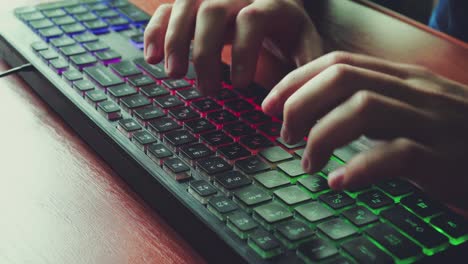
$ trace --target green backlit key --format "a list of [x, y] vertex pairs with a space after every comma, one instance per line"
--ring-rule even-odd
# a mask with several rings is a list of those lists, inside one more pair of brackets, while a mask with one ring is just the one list
[[343, 164], [333, 159], [330, 159], [329, 161], [322, 170], [323, 173], [327, 175], [331, 172], [342, 166], [343, 166]]
[[272, 163], [274, 163], [284, 161], [293, 158], [293, 156], [282, 148], [278, 146], [273, 146], [275, 147], [270, 147], [261, 151], [260, 155], [268, 161]]
[[296, 159], [294, 160], [293, 160], [278, 164], [278, 168], [291, 177], [296, 177], [305, 174], [304, 170], [302, 168], [301, 161], [297, 159]]
[[292, 249], [297, 248], [301, 243], [306, 241], [310, 239], [314, 234], [313, 230], [301, 221], [296, 220], [292, 220], [279, 224], [276, 230], [277, 230], [278, 238], [284, 243], [287, 248]]
[[276, 256], [282, 252], [279, 241], [270, 233], [260, 228], [249, 235], [248, 243], [250, 247], [262, 257], [262, 258], [267, 259]]
[[384, 191], [393, 196], [398, 196], [402, 195], [407, 194], [417, 189], [414, 186], [407, 182], [403, 180], [399, 179], [393, 179], [376, 185]]
[[338, 254], [338, 249], [331, 243], [324, 239], [316, 237], [298, 247], [298, 253], [307, 260], [311, 262], [323, 260], [329, 258]]
[[366, 208], [362, 206], [357, 206], [347, 210], [342, 213], [345, 217], [355, 225], [359, 227], [378, 221], [378, 217], [369, 210]]
[[382, 192], [378, 190], [372, 190], [358, 195], [358, 199], [363, 202], [370, 207], [374, 209], [376, 209], [393, 204], [393, 200], [385, 194]]
[[295, 212], [310, 222], [316, 222], [330, 217], [333, 216], [333, 212], [318, 202], [310, 202], [305, 204], [295, 207]]
[[261, 189], [261, 188], [254, 185], [250, 185], [234, 192], [234, 197], [244, 205], [244, 207], [256, 206], [268, 201], [272, 199], [271, 195]]
[[421, 217], [429, 217], [438, 214], [442, 212], [441, 207], [440, 205], [426, 197], [423, 196], [419, 194], [413, 194], [402, 198], [400, 202]]
[[461, 217], [457, 215], [450, 213], [445, 213], [431, 219], [431, 223], [440, 228], [449, 235], [454, 238], [458, 238], [468, 234], [468, 226], [465, 220]]
[[355, 200], [353, 199], [348, 195], [344, 192], [337, 192], [333, 191], [327, 193], [320, 196], [319, 195], [319, 199], [334, 209], [338, 209], [351, 205], [355, 203]]
[[292, 185], [292, 186], [285, 187], [274, 191], [275, 196], [277, 197], [283, 202], [289, 206], [293, 206], [310, 200], [311, 198], [309, 195], [296, 185]]
[[254, 174], [265, 171], [271, 169], [270, 165], [269, 165], [256, 156], [252, 156], [245, 159], [239, 160], [235, 162], [235, 166], [243, 172], [247, 174]]
[[258, 217], [260, 221], [262, 221], [267, 229], [271, 229], [269, 225], [270, 225], [283, 221], [292, 217], [292, 213], [284, 206], [276, 202], [272, 202], [259, 206], [253, 209], [255, 213], [254, 217], [256, 216]]
[[343, 249], [355, 259], [358, 263], [363, 264], [369, 264], [382, 263], [384, 264], [389, 263], [393, 263], [393, 259], [366, 238], [364, 237], [359, 237], [348, 241], [342, 244]]
[[238, 171], [231, 170], [216, 176], [215, 179], [215, 185], [221, 188], [224, 192], [228, 194], [233, 190], [251, 184], [252, 180], [247, 177]]
[[299, 184], [303, 186], [311, 192], [316, 193], [325, 190], [329, 189], [328, 183], [326, 179], [318, 174], [313, 174], [315, 175], [310, 175], [304, 178], [302, 178], [298, 180]]
[[269, 171], [258, 174], [254, 176], [255, 180], [261, 184], [264, 187], [268, 189], [274, 189], [280, 187], [285, 186], [290, 184], [289, 178], [282, 173], [278, 171], [274, 170], [270, 171]]
[[230, 214], [227, 218], [227, 226], [237, 235], [242, 239], [246, 239], [248, 236], [249, 232], [251, 232], [256, 229], [258, 225], [249, 215], [242, 211], [237, 211]]
[[211, 198], [208, 202], [207, 208], [220, 219], [220, 220], [225, 221], [228, 214], [233, 212], [237, 210], [238, 208], [237, 204], [236, 204], [230, 199], [224, 196], [216, 196]]
[[206, 204], [211, 196], [215, 195], [217, 192], [215, 188], [205, 180], [196, 180], [190, 182], [188, 192], [203, 204]]
[[356, 228], [342, 219], [340, 218], [335, 218], [322, 223], [321, 223], [317, 225], [317, 228], [329, 237], [334, 240], [337, 240], [342, 239], [348, 237], [357, 233], [357, 232]]

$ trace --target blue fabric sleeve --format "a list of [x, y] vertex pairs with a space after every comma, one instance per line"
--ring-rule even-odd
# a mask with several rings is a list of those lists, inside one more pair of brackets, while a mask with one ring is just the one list
[[446, 33], [464, 41], [468, 42], [468, 0], [440, 0], [432, 15], [430, 20], [429, 25], [433, 28]]

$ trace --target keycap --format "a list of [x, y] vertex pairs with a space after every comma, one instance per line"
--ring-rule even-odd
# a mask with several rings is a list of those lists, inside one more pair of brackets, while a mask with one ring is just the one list
[[95, 4], [90, 4], [89, 7], [92, 11], [100, 11], [107, 10], [108, 8], [108, 6], [106, 4], [102, 3], [93, 3]]
[[43, 50], [39, 51], [39, 55], [45, 60], [49, 60], [56, 59], [58, 58], [58, 54], [54, 51], [50, 49], [46, 49], [48, 50]]
[[138, 58], [133, 61], [136, 65], [144, 70], [148, 73], [153, 77], [157, 79], [163, 79], [168, 78], [168, 76], [164, 69], [164, 65], [162, 64], [151, 65], [146, 62], [144, 58]]
[[[133, 63], [129, 61], [123, 60], [123, 61], [116, 63], [110, 65], [109, 67], [122, 77], [127, 77], [135, 75], [141, 74], [141, 70], [136, 67]], [[96, 43], [100, 43], [102, 42], [98, 42]]]
[[228, 111], [226, 110], [223, 110], [219, 111], [211, 112], [207, 114], [207, 118], [216, 124], [221, 125], [231, 122], [236, 121], [237, 119], [237, 117], [236, 117]]
[[141, 108], [137, 109], [136, 108], [133, 112], [135, 116], [137, 119], [145, 124], [148, 121], [165, 116], [164, 111], [160, 108], [156, 106], [152, 105]]
[[190, 83], [183, 79], [165, 79], [167, 80], [163, 80], [163, 84], [167, 87], [172, 90], [175, 90], [188, 87], [190, 86]]
[[418, 193], [414, 193], [401, 199], [400, 203], [404, 205], [421, 217], [428, 217], [433, 216], [442, 212], [442, 206], [434, 201]]
[[44, 10], [43, 13], [45, 16], [50, 18], [54, 17], [58, 17], [66, 15], [66, 12], [62, 9], [53, 9], [49, 10]]
[[248, 215], [244, 212], [239, 210], [234, 212], [227, 217], [228, 225], [229, 228], [234, 231], [235, 234], [237, 235], [242, 239], [247, 239], [248, 235], [248, 233], [252, 231], [258, 227], [258, 224]]
[[280, 243], [274, 236], [274, 235], [260, 228], [259, 228], [250, 234], [248, 240], [250, 245], [254, 244], [254, 247], [251, 246], [262, 258], [267, 259], [272, 258], [276, 256], [281, 253]]
[[293, 186], [288, 186], [274, 191], [274, 195], [280, 200], [289, 206], [293, 206], [311, 200], [311, 197], [296, 185], [291, 185]]
[[216, 110], [221, 109], [221, 106], [213, 100], [209, 98], [205, 98], [207, 99], [202, 99], [197, 101], [193, 101], [191, 104], [192, 107], [197, 110], [204, 113], [207, 112]]
[[152, 85], [156, 83], [155, 82], [153, 79], [146, 75], [135, 75], [137, 76], [132, 76], [127, 79], [130, 84], [135, 87], [140, 87], [148, 85]]
[[76, 43], [75, 40], [67, 36], [62, 36], [62, 37], [51, 39], [50, 43], [55, 47], [58, 48], [66, 46], [68, 46], [72, 45]]
[[334, 209], [338, 209], [351, 205], [355, 203], [355, 200], [348, 195], [344, 192], [340, 192], [332, 191], [319, 196], [319, 199]]
[[174, 108], [169, 110], [168, 113], [178, 121], [186, 121], [192, 119], [199, 118], [200, 116], [198, 113], [191, 108], [189, 107], [181, 107], [177, 108]]
[[236, 99], [234, 100], [233, 100], [225, 102], [224, 106], [228, 109], [233, 111], [237, 113], [240, 113], [252, 110], [254, 109], [254, 106], [246, 101], [242, 99]]
[[55, 25], [49, 20], [50, 19], [45, 18], [44, 19], [36, 20], [29, 22], [30, 26], [36, 30], [45, 28], [50, 27]]
[[146, 96], [146, 97], [151, 98], [162, 96], [169, 95], [169, 91], [168, 91], [163, 87], [161, 85], [155, 84], [154, 85], [150, 85], [146, 86], [140, 88], [141, 93]]
[[257, 207], [253, 210], [256, 216], [260, 218], [261, 220], [270, 225], [273, 224], [292, 218], [292, 213], [284, 206], [277, 202], [270, 202], [268, 203]]
[[111, 101], [105, 101], [98, 103], [98, 109], [100, 113], [104, 115], [107, 119], [112, 120], [120, 119], [122, 117], [119, 106], [118, 105]]
[[208, 132], [200, 135], [200, 139], [207, 143], [208, 144], [212, 147], [216, 147], [232, 143], [233, 139], [227, 135], [222, 131], [215, 131], [211, 132]]
[[62, 73], [63, 77], [64, 76], [67, 81], [72, 82], [83, 79], [83, 74], [82, 76], [81, 72], [73, 69], [70, 69]]
[[301, 178], [298, 180], [299, 184], [306, 188], [308, 190], [313, 193], [321, 192], [321, 191], [329, 189], [328, 183], [326, 179], [318, 174], [313, 174], [315, 175], [309, 175], [306, 177]]
[[68, 24], [60, 26], [64, 33], [69, 34], [76, 34], [81, 33], [86, 31], [86, 29], [82, 24], [78, 23], [74, 23], [72, 24]]
[[167, 158], [163, 163], [164, 167], [168, 173], [172, 176], [172, 178], [180, 182], [181, 181], [187, 180], [191, 178], [190, 171], [190, 167], [186, 165], [183, 161], [176, 157], [171, 157], [173, 158]]
[[334, 218], [332, 219], [321, 223], [317, 225], [317, 229], [321, 231], [325, 234], [330, 238], [334, 240], [338, 240], [353, 235], [357, 233], [357, 229], [353, 226], [342, 219], [340, 218]]
[[[94, 41], [96, 42], [91, 42], [85, 43], [84, 42], [83, 47], [90, 52], [94, 52], [101, 51], [108, 49], [109, 49], [109, 46], [106, 44], [100, 41]], [[111, 68], [115, 70], [115, 69], [111, 67]]]
[[133, 95], [137, 94], [137, 90], [134, 88], [125, 83], [123, 84], [117, 85], [110, 87], [106, 88], [108, 93], [113, 99], [117, 100], [124, 97]]
[[326, 240], [321, 238], [316, 237], [311, 240], [306, 242], [298, 247], [298, 252], [311, 261], [320, 261], [329, 258], [338, 254], [338, 249], [333, 244]]
[[86, 100], [94, 106], [96, 107], [97, 103], [104, 101], [108, 98], [102, 90], [92, 90], [87, 92], [86, 92], [85, 96]]
[[146, 23], [149, 21], [150, 17], [150, 16], [141, 10], [136, 7], [132, 5], [128, 5], [123, 7], [118, 8], [118, 12], [119, 11], [132, 21], [138, 23]]
[[164, 141], [165, 142], [169, 143], [169, 146], [173, 148], [173, 150], [177, 152], [178, 148], [181, 146], [196, 142], [197, 140], [196, 138], [187, 131], [185, 130], [177, 130], [166, 133], [163, 137]]
[[94, 34], [87, 32], [86, 32], [82, 34], [73, 35], [72, 37], [77, 41], [81, 43], [85, 43], [97, 41], [98, 39]]
[[161, 165], [163, 164], [164, 159], [171, 157], [173, 154], [169, 149], [162, 144], [150, 144], [147, 148], [148, 156], [154, 161], [158, 164]]
[[247, 174], [254, 174], [269, 170], [271, 169], [271, 166], [266, 163], [256, 156], [252, 156], [244, 159], [238, 160], [235, 163], [235, 165], [238, 169]]
[[430, 220], [430, 223], [438, 227], [453, 238], [458, 238], [463, 236], [467, 234], [468, 232], [468, 225], [466, 222], [466, 220], [459, 216], [452, 213], [446, 212], [436, 217], [435, 217]]
[[241, 114], [241, 116], [240, 117], [247, 122], [254, 125], [261, 124], [266, 122], [271, 121], [271, 117], [268, 116], [261, 111], [260, 111], [254, 110], [256, 111], [251, 111]]
[[447, 241], [447, 237], [438, 232], [433, 228], [405, 209], [399, 205], [383, 211], [379, 214], [388, 220], [393, 224], [412, 237], [424, 246], [429, 248], [433, 248], [439, 246]]
[[21, 14], [20, 17], [21, 19], [27, 21], [33, 21], [43, 19], [46, 17], [40, 12], [27, 12], [29, 13]]
[[363, 202], [370, 207], [376, 209], [387, 206], [393, 204], [393, 200], [382, 192], [378, 190], [373, 190], [366, 192], [358, 195], [358, 199]]
[[401, 259], [404, 259], [420, 254], [421, 248], [414, 243], [399, 232], [387, 224], [383, 223], [380, 223], [365, 230], [366, 233], [394, 255]]
[[287, 177], [282, 173], [276, 170], [270, 170], [272, 171], [268, 171], [261, 173], [260, 173], [254, 176], [254, 179], [258, 182], [264, 187], [268, 189], [275, 189], [280, 187], [285, 186], [290, 184], [289, 178]]
[[130, 96], [122, 98], [121, 98], [120, 102], [123, 107], [128, 111], [129, 110], [131, 110], [145, 106], [147, 106], [151, 104], [151, 102], [144, 96], [140, 94], [135, 94]]
[[70, 61], [75, 64], [75, 65], [81, 69], [84, 67], [93, 65], [94, 64], [97, 62], [96, 58], [90, 54], [86, 53], [86, 54], [75, 55], [70, 57]]
[[216, 100], [227, 100], [237, 98], [237, 94], [232, 91], [233, 90], [227, 89], [220, 89], [217, 93], [215, 97]]
[[258, 130], [259, 130], [269, 136], [273, 136], [276, 137], [280, 135], [281, 127], [282, 126], [281, 123], [275, 122], [268, 122], [258, 126]]
[[268, 161], [272, 163], [275, 163], [287, 160], [293, 158], [293, 156], [280, 147], [278, 146], [274, 146], [265, 149], [260, 152], [259, 154]]
[[305, 149], [303, 148], [299, 149], [297, 149], [294, 153], [301, 158], [303, 158], [304, 153]]
[[376, 246], [370, 241], [364, 237], [357, 237], [342, 244], [342, 248], [355, 259], [358, 263], [367, 264], [384, 263], [382, 264], [393, 263], [393, 259], [388, 255]]
[[217, 152], [227, 159], [230, 160], [234, 160], [250, 156], [251, 154], [250, 152], [239, 144], [237, 143], [233, 143], [228, 145], [219, 147], [217, 150]]
[[208, 120], [201, 118], [202, 119], [197, 119], [188, 121], [184, 123], [184, 127], [188, 129], [191, 132], [195, 134], [202, 133], [200, 132], [205, 132], [213, 130], [216, 128], [213, 124], [208, 121]]
[[73, 82], [73, 84], [74, 88], [78, 91], [83, 95], [87, 92], [93, 90], [94, 90], [95, 86], [94, 85], [91, 81], [82, 79], [84, 80], [80, 80]]
[[243, 122], [236, 122], [232, 123], [224, 125], [223, 130], [229, 134], [234, 137], [238, 137], [243, 136], [250, 135], [255, 133], [255, 130], [250, 127], [250, 126]]
[[313, 237], [314, 233], [312, 229], [302, 222], [297, 220], [292, 220], [282, 223], [278, 224], [277, 229], [278, 234], [282, 236], [281, 237], [287, 241], [286, 247], [290, 249], [297, 248], [298, 244], [293, 242], [297, 242]]
[[37, 52], [45, 50], [49, 49], [48, 48], [48, 47], [47, 43], [46, 43], [42, 41], [36, 41], [31, 44], [32, 49]]
[[271, 195], [261, 189], [261, 188], [254, 185], [249, 185], [233, 192], [234, 197], [239, 201], [245, 206], [248, 207], [261, 205], [261, 204], [271, 200], [272, 199]]
[[164, 109], [167, 109], [175, 107], [184, 105], [184, 103], [176, 96], [170, 95], [166, 95], [168, 96], [159, 97], [155, 98], [154, 101], [157, 105]]
[[223, 158], [217, 157], [211, 157], [197, 161], [197, 166], [201, 172], [208, 176], [212, 176], [232, 169], [232, 166], [222, 159]]
[[138, 131], [134, 133], [133, 134], [132, 139], [135, 143], [141, 150], [146, 151], [146, 150], [149, 145], [157, 142], [157, 139], [150, 133], [148, 131], [142, 130], [143, 131]]
[[95, 56], [101, 61], [105, 61], [104, 62], [108, 61], [112, 61], [116, 60], [121, 59], [121, 55], [115, 51], [110, 49], [106, 50], [95, 52]]
[[114, 10], [110, 9], [106, 10], [98, 11], [96, 13], [99, 17], [104, 18], [111, 18], [118, 17], [119, 15], [119, 13]]
[[161, 117], [161, 118], [153, 120], [148, 123], [148, 126], [152, 132], [153, 132], [158, 136], [162, 138], [162, 134], [172, 130], [179, 129], [181, 126], [176, 122], [172, 119], [168, 117]]
[[88, 67], [84, 69], [84, 72], [91, 78], [101, 86], [104, 87], [108, 87], [117, 85], [125, 83], [118, 76], [109, 69], [102, 65], [98, 65], [96, 66]]
[[237, 210], [238, 208], [237, 204], [236, 204], [230, 199], [224, 196], [216, 196], [209, 199], [207, 208], [217, 216], [221, 221], [225, 221], [227, 217], [228, 214]]
[[195, 88], [188, 88], [190, 89], [177, 90], [176, 94], [181, 98], [186, 101], [188, 101], [200, 98], [202, 96], [199, 91]]
[[126, 19], [122, 17], [114, 17], [116, 18], [111, 18], [107, 19], [107, 23], [111, 26], [115, 28], [113, 29], [116, 30], [120, 29], [120, 30], [124, 28], [128, 28], [129, 25], [129, 21]]
[[67, 61], [61, 58], [57, 58], [49, 61], [51, 67], [53, 68], [60, 74], [69, 67], [69, 65]]
[[67, 16], [58, 17], [52, 18], [51, 19], [55, 24], [60, 26], [63, 25], [67, 25], [76, 23], [76, 20], [72, 17], [67, 15]]
[[66, 7], [65, 10], [66, 11], [71, 14], [80, 14], [88, 12], [89, 10], [85, 7], [81, 5], [78, 5], [74, 6]]
[[347, 162], [353, 158], [353, 157], [359, 153], [359, 150], [356, 149], [351, 146], [344, 146], [344, 147], [337, 149], [333, 152], [333, 155], [337, 157], [341, 160], [345, 162]]
[[315, 222], [323, 220], [333, 216], [333, 212], [318, 202], [308, 202], [306, 203], [298, 206], [294, 208], [295, 212], [301, 216], [305, 219], [310, 222]]
[[253, 182], [249, 178], [237, 171], [231, 171], [233, 170], [229, 171], [226, 171], [220, 174], [215, 177], [215, 185], [222, 189], [226, 194], [230, 195], [233, 190], [246, 186], [251, 184]]
[[355, 225], [359, 227], [378, 221], [378, 217], [366, 208], [362, 206], [357, 206], [346, 210], [342, 212], [343, 217], [344, 216], [349, 220]]
[[211, 156], [213, 153], [208, 147], [201, 143], [197, 143], [190, 145], [186, 146], [182, 146], [180, 149], [180, 153], [185, 157], [190, 161], [194, 161]]
[[75, 55], [86, 53], [86, 51], [82, 46], [78, 44], [73, 44], [75, 45], [66, 46], [59, 48], [60, 52], [66, 56], [69, 57]]
[[327, 175], [331, 172], [343, 166], [343, 164], [333, 159], [330, 159], [323, 169], [321, 171], [326, 175]]
[[268, 147], [272, 146], [273, 144], [269, 139], [264, 136], [260, 134], [254, 134], [250, 135], [244, 136], [240, 138], [240, 143], [249, 149], [254, 150], [259, 150]]
[[215, 195], [217, 192], [215, 188], [205, 180], [196, 180], [190, 182], [188, 192], [203, 204], [206, 204], [211, 196]]
[[89, 13], [76, 14], [74, 17], [79, 21], [82, 22], [90, 21], [95, 20], [98, 18], [94, 13], [89, 12]]
[[277, 167], [287, 175], [291, 177], [296, 177], [305, 174], [305, 173], [302, 167], [301, 162], [299, 159], [296, 159], [289, 161], [278, 164]]
[[137, 123], [134, 119], [130, 118], [125, 118], [127, 119], [123, 119], [119, 120], [118, 125], [118, 130], [120, 131], [129, 138], [133, 137], [133, 133], [142, 129], [141, 125]]
[[412, 185], [406, 181], [399, 179], [393, 179], [384, 182], [377, 185], [379, 188], [393, 196], [398, 196], [410, 193], [416, 190], [416, 188]]

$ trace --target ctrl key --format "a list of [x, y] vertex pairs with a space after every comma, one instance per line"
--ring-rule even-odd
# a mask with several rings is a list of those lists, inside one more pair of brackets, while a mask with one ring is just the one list
[[275, 237], [274, 235], [268, 232], [263, 229], [258, 229], [249, 236], [248, 240], [248, 244], [256, 253], [260, 255], [261, 258], [265, 259], [269, 259], [274, 257], [282, 253], [282, 249], [281, 249], [279, 241]]
[[98, 103], [98, 111], [105, 117], [109, 120], [116, 120], [121, 118], [122, 116], [121, 111], [118, 105], [115, 103], [111, 101], [105, 101]]
[[176, 180], [180, 182], [188, 179], [191, 178], [190, 171], [190, 167], [183, 162], [183, 161], [176, 157], [166, 159], [163, 164], [164, 164], [164, 169]]

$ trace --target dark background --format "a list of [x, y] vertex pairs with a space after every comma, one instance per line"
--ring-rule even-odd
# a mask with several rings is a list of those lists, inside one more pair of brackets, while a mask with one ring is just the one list
[[428, 24], [433, 5], [433, 0], [371, 0], [374, 2], [384, 6], [404, 15], [414, 19], [424, 24]]

